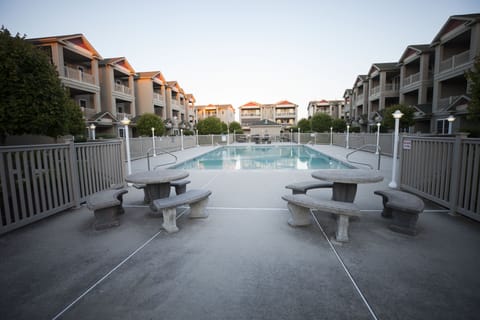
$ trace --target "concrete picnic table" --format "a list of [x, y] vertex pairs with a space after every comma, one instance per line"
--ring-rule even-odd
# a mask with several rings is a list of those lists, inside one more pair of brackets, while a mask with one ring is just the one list
[[332, 195], [332, 200], [347, 202], [354, 202], [358, 183], [374, 183], [382, 181], [384, 178], [378, 170], [364, 169], [324, 169], [312, 172], [312, 177], [314, 178], [333, 182]]
[[162, 198], [167, 198], [170, 194], [170, 188], [171, 190], [170, 182], [188, 177], [189, 173], [183, 170], [165, 169], [149, 171], [135, 173], [127, 176], [125, 179], [128, 182], [145, 185], [145, 191], [151, 201]]

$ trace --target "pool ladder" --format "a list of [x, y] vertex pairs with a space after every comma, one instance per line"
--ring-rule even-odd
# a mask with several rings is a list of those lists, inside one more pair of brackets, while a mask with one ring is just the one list
[[[154, 169], [154, 170], [159, 167], [168, 165], [176, 163], [178, 159], [177, 156], [167, 151], [163, 150], [159, 148], [155, 148], [155, 151], [153, 147], [148, 149], [146, 154], [148, 171], [150, 171], [150, 157], [154, 154], [156, 155], [167, 154], [173, 157], [174, 159], [173, 161], [165, 163], [160, 164], [155, 166]], [[151, 156], [152, 151], [154, 151], [154, 152]], [[159, 150], [160, 152], [156, 151]]]
[[376, 152], [378, 147], [378, 150], [378, 160], [378, 165], [377, 170], [380, 170], [381, 152], [381, 148], [379, 145], [371, 144], [366, 144], [362, 146], [358, 148], [357, 148], [351, 152], [346, 155], [346, 160], [351, 163], [368, 166], [369, 168], [373, 170], [374, 168], [370, 164], [359, 162], [353, 161], [348, 158], [353, 154], [358, 151], [362, 151], [364, 148], [369, 147], [374, 147], [376, 150]]

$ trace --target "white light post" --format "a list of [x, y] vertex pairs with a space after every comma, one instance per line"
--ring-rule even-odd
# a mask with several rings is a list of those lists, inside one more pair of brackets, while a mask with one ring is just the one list
[[347, 125], [346, 141], [346, 149], [349, 149], [349, 133], [350, 125]]
[[298, 128], [298, 144], [300, 144], [300, 128]]
[[397, 188], [396, 176], [397, 154], [398, 145], [399, 131], [399, 121], [403, 114], [400, 110], [397, 110], [392, 114], [395, 120], [395, 128], [394, 139], [393, 152], [392, 173], [392, 180], [389, 184], [388, 186], [393, 189]]
[[194, 130], [196, 131], [196, 146], [199, 147], [199, 141], [198, 130]]
[[380, 126], [381, 126], [380, 122], [377, 122], [377, 135], [376, 150], [375, 154], [379, 154], [379, 144], [380, 130]]
[[447, 120], [449, 124], [448, 130], [448, 134], [452, 134], [452, 130], [453, 122], [454, 122], [456, 118], [452, 115], [449, 115], [448, 119], [447, 117]]
[[333, 145], [333, 127], [330, 127], [330, 145]]
[[236, 142], [235, 137], [236, 130], [233, 130], [233, 143], [235, 143]]
[[184, 150], [184, 144], [183, 133], [183, 129], [180, 129], [181, 143], [181, 150]]
[[227, 121], [227, 147], [229, 144], [229, 124]]
[[131, 173], [131, 160], [130, 155], [129, 136], [129, 131], [128, 127], [130, 123], [130, 121], [125, 115], [124, 117], [121, 121], [121, 122], [124, 126], [125, 136], [126, 143], [127, 159], [127, 172], [129, 176]]
[[152, 133], [152, 137], [153, 153], [153, 157], [156, 157], [155, 142], [155, 129], [153, 126], [151, 129]]
[[91, 136], [92, 140], [95, 140], [95, 132], [96, 126], [92, 123], [89, 128], [90, 128], [91, 132]]
[[290, 128], [290, 142], [293, 143], [293, 130], [294, 129]]

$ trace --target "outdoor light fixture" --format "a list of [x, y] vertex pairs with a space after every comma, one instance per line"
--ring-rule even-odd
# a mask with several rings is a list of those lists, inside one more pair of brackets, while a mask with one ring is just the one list
[[447, 120], [449, 124], [448, 130], [448, 134], [452, 134], [452, 129], [453, 123], [456, 119], [453, 115], [449, 115], [449, 118], [448, 116]]
[[397, 110], [392, 114], [395, 120], [395, 131], [394, 138], [393, 153], [392, 174], [392, 180], [389, 184], [388, 186], [393, 189], [397, 188], [396, 176], [396, 172], [397, 168], [396, 169], [397, 159], [398, 144], [399, 128], [399, 121], [403, 114], [400, 110]]
[[155, 128], [153, 127], [151, 128], [152, 134], [152, 139], [153, 153], [153, 157], [156, 157], [155, 144]]
[[124, 117], [121, 121], [121, 124], [124, 125], [125, 134], [127, 159], [127, 172], [129, 176], [131, 173], [131, 160], [130, 155], [129, 136], [129, 131], [128, 127], [131, 121], [125, 116]]
[[380, 129], [381, 123], [379, 122], [377, 122], [377, 135], [376, 150], [376, 154], [379, 154], [379, 145]]
[[95, 140], [95, 132], [96, 126], [92, 123], [89, 128], [90, 128], [91, 132], [92, 140]]
[[334, 144], [333, 143], [333, 127], [330, 127], [330, 145]]
[[349, 133], [350, 125], [347, 125], [346, 141], [346, 149], [349, 149]]

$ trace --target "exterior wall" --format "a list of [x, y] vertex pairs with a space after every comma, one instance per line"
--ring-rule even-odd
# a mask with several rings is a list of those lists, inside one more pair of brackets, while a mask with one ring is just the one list
[[235, 111], [232, 105], [209, 105], [205, 106], [195, 106], [198, 120], [202, 120], [209, 117], [217, 117], [223, 122], [227, 124], [231, 123], [235, 121]]

